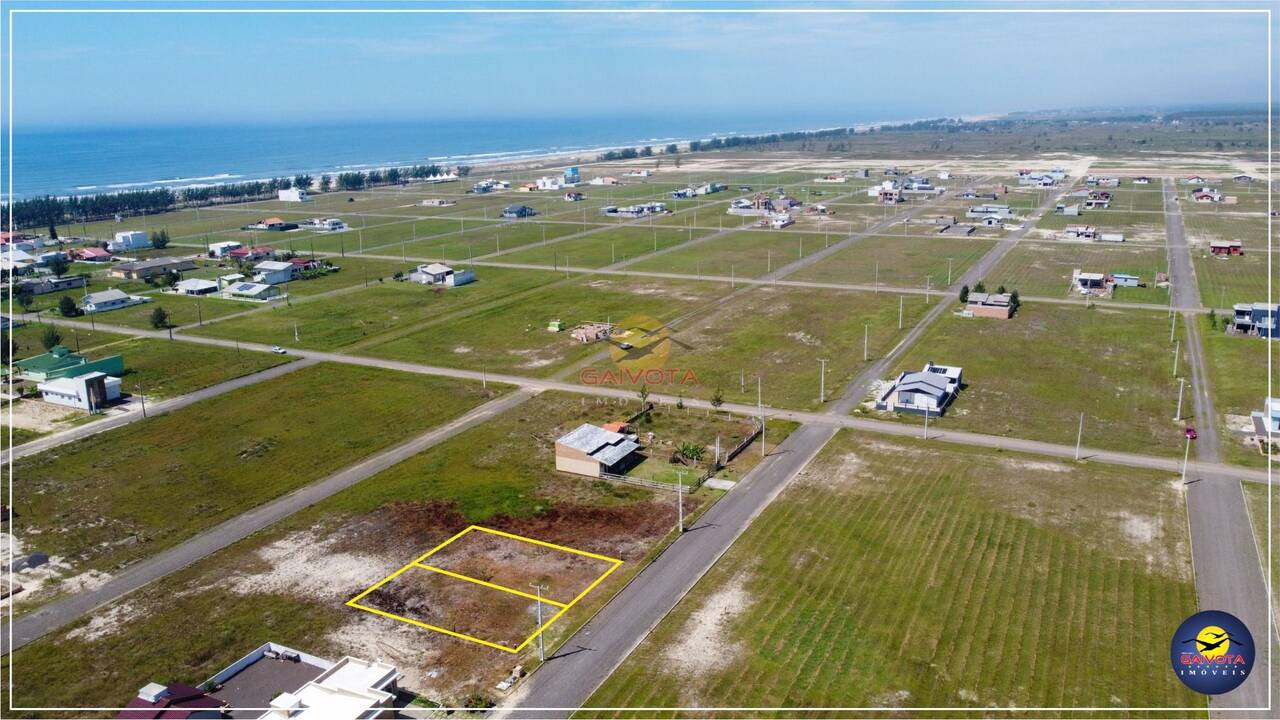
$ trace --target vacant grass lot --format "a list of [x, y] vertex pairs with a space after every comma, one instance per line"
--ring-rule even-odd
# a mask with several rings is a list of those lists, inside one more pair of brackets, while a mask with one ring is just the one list
[[102, 348], [100, 352], [89, 353], [90, 357], [112, 354], [123, 354], [127, 371], [122, 378], [123, 391], [130, 393], [142, 392], [147, 400], [178, 396], [239, 377], [260, 371], [298, 359], [293, 357], [181, 342], [142, 338], [137, 338]]
[[[1280, 386], [1280, 343], [1255, 337], [1226, 335], [1221, 328], [1213, 328], [1208, 317], [1199, 317], [1201, 337], [1206, 355], [1207, 367], [1215, 408], [1219, 414], [1220, 440], [1223, 459], [1229, 462], [1257, 467], [1266, 467], [1266, 459], [1257, 449], [1244, 446], [1240, 429], [1250, 425], [1248, 418], [1251, 412], [1263, 409], [1263, 403], [1267, 395], [1267, 353], [1271, 352], [1275, 387]], [[1236, 416], [1235, 422], [1229, 421], [1228, 415]]]
[[[7, 333], [11, 339], [11, 349], [12, 357], [17, 360], [45, 353], [46, 349], [42, 342], [45, 329], [50, 324], [55, 325], [60, 337], [60, 343], [74, 351], [92, 354], [92, 350], [130, 339], [131, 336], [102, 330], [84, 330], [58, 326], [54, 323], [29, 322], [19, 327], [13, 328]], [[101, 354], [111, 354], [104, 348]]]
[[14, 472], [25, 479], [20, 504], [27, 509], [19, 536], [35, 549], [67, 558], [79, 570], [108, 570], [160, 551], [245, 510], [315, 480], [458, 415], [500, 390], [487, 392], [470, 383], [351, 366], [322, 364], [81, 440], [75, 444], [16, 461]]
[[[822, 235], [771, 230], [747, 230], [733, 232], [691, 247], [679, 249], [650, 258], [644, 258], [627, 267], [631, 270], [755, 278], [822, 249], [827, 241]], [[832, 244], [841, 238], [830, 239]]]
[[[956, 401], [935, 426], [940, 430], [953, 428], [1075, 445], [1080, 413], [1085, 415], [1083, 442], [1085, 446], [1161, 455], [1181, 453], [1182, 424], [1171, 421], [1176, 410], [1178, 383], [1172, 376], [1173, 346], [1169, 341], [1170, 322], [1163, 314], [1065, 306], [1030, 302], [1009, 321], [945, 315], [917, 342], [887, 378], [922, 368], [927, 361], [964, 367], [963, 387]], [[1179, 373], [1187, 372], [1185, 352], [1179, 363]], [[903, 422], [922, 423], [922, 418], [902, 416]]]
[[[893, 294], [764, 286], [716, 308], [715, 313], [674, 335], [665, 366], [677, 370], [672, 383], [649, 386], [652, 391], [708, 398], [720, 387], [727, 401], [755, 403], [758, 378], [764, 403], [775, 408], [810, 409], [818, 407], [821, 373], [818, 357], [828, 359], [826, 383], [827, 400], [838, 397], [844, 385], [866, 366], [862, 358], [864, 330], [868, 333], [869, 357], [873, 362], [887, 352], [905, 331], [898, 331], [899, 297]], [[910, 329], [929, 307], [921, 296], [911, 296], [903, 304], [904, 328]], [[598, 364], [599, 371], [617, 368], [607, 359]], [[695, 372], [696, 382], [685, 376], [686, 369]]]
[[558, 279], [554, 273], [496, 268], [479, 268], [476, 283], [454, 288], [426, 286], [409, 282], [384, 282], [365, 288], [286, 306], [278, 303], [263, 311], [190, 330], [191, 334], [317, 350], [334, 350], [418, 323], [436, 320], [449, 313], [525, 291]]
[[[1184, 213], [1186, 232], [1196, 273], [1202, 304], [1225, 309], [1238, 302], [1261, 302], [1266, 300], [1268, 247], [1267, 216], [1230, 213]], [[1216, 240], [1241, 240], [1245, 253], [1241, 256], [1218, 258], [1209, 253], [1209, 244]]]
[[[1235, 303], [1266, 302], [1268, 296], [1267, 253], [1263, 251], [1247, 252], [1240, 256], [1213, 256], [1206, 251], [1192, 250], [1192, 256], [1197, 282], [1200, 292], [1201, 303], [1210, 307], [1228, 309]], [[1275, 283], [1278, 278], [1273, 278], [1273, 283], [1280, 287], [1280, 283]], [[1280, 261], [1275, 266], [1280, 269]]]
[[1137, 275], [1147, 288], [1120, 287], [1115, 290], [1114, 299], [1119, 301], [1168, 304], [1168, 289], [1155, 287], [1156, 273], [1167, 271], [1167, 251], [1162, 247], [1129, 245], [1115, 246], [1086, 243], [1046, 242], [1020, 242], [1001, 261], [984, 280], [989, 288], [1002, 285], [1018, 290], [1024, 296], [1067, 297], [1071, 295], [1073, 269], [1078, 268], [1085, 272], [1126, 273]]
[[[861, 437], [844, 430], [765, 512], [587, 702], [587, 707], [1046, 707], [1203, 706], [1206, 700], [1183, 687], [1168, 668], [1168, 630], [1197, 609], [1182, 496], [1170, 479], [1157, 473], [1091, 466]], [[665, 717], [678, 714], [643, 711], [622, 716]], [[610, 713], [583, 711], [584, 718]]]
[[666, 228], [626, 227], [605, 230], [585, 236], [547, 245], [536, 245], [505, 254], [496, 259], [501, 262], [539, 264], [550, 267], [567, 265], [573, 267], [602, 267], [674, 246], [692, 239], [705, 236], [711, 231], [698, 229], [686, 230]]
[[[571, 338], [568, 330], [579, 324], [594, 321], [624, 323], [631, 316], [646, 316], [668, 321], [729, 291], [718, 283], [693, 283], [620, 277], [578, 281], [514, 298], [509, 302], [489, 307], [447, 324], [430, 325], [408, 335], [359, 349], [361, 354], [468, 369], [546, 376], [576, 361], [582, 360], [609, 347], [598, 343], [584, 345]], [[555, 333], [546, 330], [549, 320], [560, 319], [566, 324], [566, 332]]]
[[[409, 687], [427, 692], [432, 699], [457, 703], [471, 690], [487, 693], [510, 669], [509, 656], [343, 607], [342, 602], [375, 579], [382, 565], [394, 567], [448, 537], [458, 523], [478, 523], [624, 559], [625, 565], [548, 632], [549, 651], [643, 565], [642, 560], [675, 524], [675, 507], [667, 498], [637, 487], [612, 485], [554, 472], [554, 439], [581, 422], [604, 422], [633, 414], [639, 402], [615, 406], [561, 393], [546, 393], [292, 516], [273, 527], [166, 578], [165, 593], [139, 593], [102, 610], [96, 622], [84, 620], [17, 651], [13, 666], [16, 703], [47, 706], [99, 706], [125, 703], [149, 678], [194, 683], [205, 679], [268, 638], [324, 657], [367, 656], [373, 646], [395, 656]], [[719, 495], [704, 489], [687, 500], [691, 509]], [[173, 627], [183, 626], [188, 639], [172, 643]], [[308, 559], [327, 569], [313, 575], [305, 570]], [[788, 427], [770, 425], [770, 435], [782, 439]], [[104, 633], [93, 633], [105, 617], [112, 618]], [[537, 663], [532, 647], [519, 661]], [[432, 667], [440, 670], [439, 677], [425, 676]], [[99, 658], [112, 657], [115, 661], [104, 667]]]
[[995, 240], [968, 238], [882, 236], [865, 238], [816, 264], [798, 271], [787, 279], [837, 283], [866, 284], [878, 283], [892, 287], [924, 287], [927, 277], [931, 277], [931, 287], [938, 288], [948, 286], [948, 276], [956, 280], [974, 263], [994, 247]]
[[455, 233], [436, 238], [422, 239], [399, 246], [384, 248], [378, 252], [384, 255], [395, 255], [403, 253], [408, 257], [460, 262], [465, 260], [559, 238], [564, 236], [605, 227], [597, 224], [582, 225], [577, 223], [557, 222], [537, 222], [533, 220], [518, 220], [496, 224], [488, 224], [474, 229], [469, 222], [466, 233]]
[[[1253, 530], [1261, 561], [1268, 572], [1272, 596], [1273, 612], [1280, 612], [1280, 595], [1277, 591], [1275, 584], [1280, 566], [1280, 497], [1274, 489], [1270, 489], [1270, 513], [1268, 513], [1269, 487], [1266, 483], [1243, 482], [1242, 484]], [[1268, 516], [1271, 520], [1271, 524], [1268, 528]]]

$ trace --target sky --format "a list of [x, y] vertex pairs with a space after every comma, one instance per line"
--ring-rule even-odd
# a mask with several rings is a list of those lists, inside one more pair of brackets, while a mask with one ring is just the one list
[[[5, 38], [12, 31], [14, 129], [182, 124], [260, 124], [487, 117], [565, 117], [684, 113], [715, 115], [792, 113], [855, 122], [1082, 107], [1266, 102], [1267, 23], [1264, 15], [1215, 13], [711, 13], [627, 12], [619, 4], [602, 13], [207, 13], [16, 13], [2, 19]], [[114, 7], [203, 9], [211, 4], [116, 3]], [[277, 3], [275, 7], [342, 8], [352, 3]], [[4, 9], [36, 10], [49, 4], [6, 1]], [[267, 6], [226, 2], [215, 7], [245, 9]], [[418, 7], [386, 3], [364, 9]]]

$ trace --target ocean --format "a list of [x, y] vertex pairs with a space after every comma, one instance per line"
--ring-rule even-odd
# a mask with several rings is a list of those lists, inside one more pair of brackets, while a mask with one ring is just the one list
[[14, 197], [85, 194], [234, 182], [305, 173], [315, 175], [415, 163], [468, 164], [540, 154], [650, 144], [657, 146], [683, 140], [850, 126], [870, 122], [871, 118], [768, 116], [745, 119], [738, 117], [627, 117], [519, 118], [325, 124], [66, 129], [32, 131], [14, 130], [12, 148]]

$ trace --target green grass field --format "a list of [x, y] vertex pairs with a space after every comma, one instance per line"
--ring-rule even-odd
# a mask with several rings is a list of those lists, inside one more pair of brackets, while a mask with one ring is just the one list
[[[825, 240], [822, 235], [769, 230], [747, 230], [733, 232], [697, 245], [648, 258], [643, 258], [627, 267], [631, 270], [755, 278], [803, 257], [823, 249]], [[841, 238], [831, 238], [832, 245]]]
[[[1075, 307], [1029, 302], [1010, 321], [945, 315], [908, 351], [886, 379], [891, 379], [902, 371], [918, 371], [930, 360], [940, 364], [961, 366], [964, 370], [962, 391], [943, 418], [930, 421], [940, 431], [950, 428], [1075, 445], [1080, 413], [1085, 415], [1083, 442], [1084, 446], [1157, 455], [1180, 454], [1183, 425], [1172, 421], [1176, 409], [1178, 384], [1172, 374], [1173, 346], [1169, 341], [1169, 321], [1163, 314]], [[916, 416], [893, 416], [905, 422], [924, 423]], [[1185, 352], [1179, 363], [1179, 373], [1187, 372]]]
[[[667, 384], [648, 384], [651, 391], [709, 399], [718, 387], [727, 401], [756, 403], [758, 378], [763, 402], [771, 407], [808, 410], [819, 407], [821, 368], [817, 358], [827, 358], [826, 400], [838, 397], [844, 385], [866, 366], [862, 354], [865, 329], [871, 363], [883, 356], [928, 309], [922, 296], [906, 297], [903, 303], [904, 330], [898, 330], [899, 297], [893, 294], [764, 286], [716, 308], [714, 316], [696, 319], [672, 337], [669, 356], [662, 365], [677, 370]], [[621, 375], [619, 385], [635, 389], [647, 381], [642, 375], [636, 383]], [[601, 374], [619, 367], [608, 359], [596, 365]], [[691, 369], [696, 379], [685, 375]]]
[[[1242, 485], [1261, 561], [1269, 574], [1269, 581], [1271, 585], [1273, 612], [1280, 612], [1280, 595], [1275, 584], [1280, 575], [1276, 572], [1280, 567], [1280, 497], [1270, 488], [1271, 502], [1269, 507], [1269, 488], [1267, 484], [1244, 482]], [[1272, 523], [1268, 528], [1268, 517]]]
[[524, 219], [472, 228], [470, 222], [465, 233], [454, 233], [435, 238], [420, 239], [416, 242], [408, 242], [402, 245], [382, 248], [378, 254], [395, 256], [402, 253], [409, 258], [415, 257], [456, 262], [552, 240], [569, 235], [602, 228], [606, 226], [593, 223], [585, 225], [567, 222], [538, 222], [534, 219]]
[[88, 356], [119, 354], [124, 356], [126, 371], [121, 379], [124, 392], [136, 394], [141, 391], [148, 400], [178, 396], [239, 377], [261, 371], [297, 359], [293, 357], [181, 342], [142, 338], [137, 338], [104, 347]]
[[946, 288], [949, 272], [953, 280], [959, 278], [965, 270], [994, 247], [996, 241], [977, 238], [947, 238], [935, 236], [929, 237], [878, 236], [865, 238], [811, 266], [802, 269], [787, 279], [837, 283], [868, 284], [879, 283], [886, 286], [923, 288], [929, 276], [933, 288]]
[[290, 307], [278, 302], [263, 311], [189, 330], [190, 334], [318, 350], [334, 350], [359, 342], [373, 341], [379, 336], [417, 324], [438, 321], [442, 316], [483, 303], [501, 299], [559, 279], [555, 273], [482, 267], [477, 270], [477, 282], [456, 288], [439, 288], [408, 282], [380, 282], [370, 287], [296, 303]]
[[25, 510], [20, 537], [38, 550], [69, 558], [78, 571], [113, 568], [157, 552], [241, 512], [322, 477], [462, 413], [501, 389], [491, 386], [489, 393], [470, 383], [350, 366], [322, 364], [81, 440], [73, 446], [15, 461], [15, 472], [25, 478], [25, 490], [16, 503]]
[[1072, 270], [1080, 267], [1084, 272], [1125, 273], [1137, 275], [1148, 288], [1117, 287], [1113, 299], [1118, 301], [1168, 304], [1168, 290], [1155, 287], [1156, 273], [1167, 271], [1167, 253], [1163, 247], [1128, 245], [1115, 246], [1086, 243], [1048, 242], [1019, 242], [984, 279], [988, 287], [1002, 285], [1018, 290], [1023, 296], [1070, 297]]
[[686, 241], [704, 236], [711, 231], [701, 229], [685, 230], [666, 228], [626, 227], [605, 230], [578, 238], [546, 245], [533, 245], [514, 252], [506, 253], [494, 259], [500, 262], [523, 263], [543, 265], [550, 267], [562, 266], [598, 268], [675, 246]]
[[[1220, 442], [1223, 459], [1229, 462], [1256, 467], [1266, 467], [1266, 458], [1255, 448], [1243, 445], [1240, 428], [1249, 424], [1247, 419], [1251, 412], [1261, 410], [1267, 394], [1267, 353], [1272, 353], [1273, 368], [1276, 374], [1272, 381], [1280, 388], [1280, 357], [1276, 356], [1280, 344], [1256, 337], [1227, 335], [1221, 327], [1213, 328], [1208, 317], [1199, 317], [1200, 332], [1205, 352], [1210, 387], [1219, 417]], [[1237, 416], [1233, 423], [1228, 420], [1227, 415]]]
[[[585, 707], [1045, 707], [1204, 706], [1205, 700], [1182, 687], [1168, 667], [1168, 632], [1197, 608], [1182, 495], [1168, 477], [1152, 472], [1044, 461], [1037, 458], [867, 438], [844, 431], [767, 509], [590, 699]], [[689, 714], [648, 710], [621, 716], [671, 717]], [[583, 710], [582, 717], [614, 714]]]
[[577, 324], [594, 321], [624, 323], [628, 317], [646, 316], [668, 321], [682, 313], [712, 300], [729, 290], [718, 283], [692, 283], [634, 278], [614, 277], [579, 281], [549, 288], [489, 307], [448, 324], [429, 325], [413, 333], [378, 344], [360, 347], [359, 353], [385, 358], [478, 370], [545, 376], [606, 349], [602, 344], [584, 345], [572, 339], [568, 331], [556, 333], [546, 331], [549, 320], [561, 319], [569, 330]]

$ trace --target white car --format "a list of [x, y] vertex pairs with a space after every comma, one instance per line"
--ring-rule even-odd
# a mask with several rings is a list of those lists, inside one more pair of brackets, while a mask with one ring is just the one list
[[287, 351], [283, 348], [277, 345], [273, 345], [271, 348], [271, 352], [278, 354], [287, 354]]

